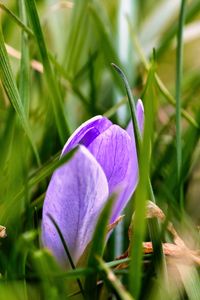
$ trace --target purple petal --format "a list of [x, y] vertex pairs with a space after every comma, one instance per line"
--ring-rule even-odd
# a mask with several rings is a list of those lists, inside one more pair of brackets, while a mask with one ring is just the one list
[[[120, 194], [119, 193], [118, 198], [114, 207], [112, 214], [111, 222], [114, 222], [119, 215], [120, 215], [127, 204], [135, 189], [137, 185], [138, 179], [138, 163], [136, 147], [135, 142], [135, 138], [133, 130], [132, 122], [130, 120], [127, 130], [128, 133], [131, 138], [132, 142], [131, 153], [130, 155], [131, 159], [130, 159], [126, 175], [126, 180], [127, 184]], [[143, 131], [144, 121], [144, 109], [142, 101], [139, 99], [137, 103], [136, 109], [137, 119], [140, 131], [142, 132]]]
[[90, 241], [98, 219], [98, 217], [109, 195], [107, 179], [101, 167], [93, 156], [84, 146], [80, 146], [80, 147], [71, 160], [55, 171], [50, 182], [46, 195], [43, 208], [42, 229], [42, 239], [44, 246], [48, 247], [54, 254], [60, 263], [64, 266], [68, 266], [68, 260], [61, 241], [54, 226], [48, 216], [49, 213], [54, 218], [60, 229], [66, 242], [74, 262], [76, 263]]
[[107, 119], [107, 118], [100, 116], [96, 116], [85, 122], [78, 128], [75, 131], [68, 140], [63, 148], [61, 156], [62, 156], [68, 152], [77, 145], [81, 144], [87, 147], [97, 136], [108, 128], [112, 125], [112, 122]]
[[113, 125], [110, 127], [100, 135], [90, 144], [88, 148], [102, 167], [106, 175], [108, 181], [109, 189], [109, 193], [117, 192], [118, 196], [115, 203], [111, 219], [111, 222], [115, 220], [119, 215], [122, 211], [126, 205], [131, 195], [134, 190], [137, 183], [137, 173], [138, 167], [137, 162], [136, 149], [132, 147], [132, 142], [130, 137], [125, 130], [116, 125]]
[[139, 127], [141, 132], [143, 132], [144, 120], [144, 107], [141, 99], [138, 99], [136, 107], [137, 120], [138, 120]]
[[[136, 115], [140, 131], [143, 132], [144, 120], [144, 107], [142, 102], [140, 99], [137, 101], [136, 110]], [[136, 141], [135, 140], [133, 129], [132, 121], [130, 121], [127, 127], [127, 130], [126, 130], [131, 137], [132, 139], [132, 140]]]
[[130, 158], [128, 166], [125, 180], [124, 185], [117, 197], [114, 207], [112, 211], [112, 214], [110, 222], [113, 223], [120, 215], [121, 214], [128, 203], [133, 193], [134, 192], [138, 182], [138, 164], [137, 157], [136, 148], [131, 147], [131, 151], [129, 152]]
[[117, 125], [113, 125], [110, 127], [96, 138], [88, 147], [88, 149], [94, 156], [101, 166], [104, 171], [108, 181], [109, 188], [109, 192], [112, 193], [116, 186], [123, 181], [126, 175], [127, 169], [129, 163], [130, 155], [131, 140], [126, 131]]

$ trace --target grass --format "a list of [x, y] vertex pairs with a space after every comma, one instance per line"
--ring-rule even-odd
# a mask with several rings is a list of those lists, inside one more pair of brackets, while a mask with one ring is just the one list
[[[199, 83], [199, 38], [200, 6], [198, 0], [182, 1], [182, 6], [175, 5], [172, 13], [170, 1], [141, 1], [135, 0], [133, 5], [137, 18], [135, 22], [128, 16], [124, 16], [124, 20], [118, 17], [121, 5], [115, 1], [81, 1], [26, 1], [0, 0], [1, 25], [0, 36], [0, 150], [0, 225], [7, 227], [7, 238], [0, 238], [0, 299], [125, 299], [200, 299], [199, 278], [199, 257], [196, 251], [200, 248], [199, 229], [200, 216], [199, 195], [199, 171], [200, 165], [199, 130], [200, 126]], [[40, 240], [42, 207], [46, 189], [53, 171], [72, 157], [72, 153], [58, 160], [63, 145], [72, 132], [84, 121], [98, 114], [107, 116], [114, 122], [125, 128], [131, 117], [135, 123], [135, 106], [121, 111], [121, 107], [128, 107], [128, 103], [133, 103], [138, 98], [142, 98], [145, 108], [145, 127], [142, 141], [137, 139], [140, 171], [140, 180], [136, 191], [126, 210], [121, 232], [114, 230], [106, 246], [104, 242], [112, 201], [104, 209], [95, 230], [88, 262], [74, 269], [63, 270], [48, 250], [42, 248]], [[129, 39], [128, 62], [124, 60], [119, 51], [119, 28], [124, 26], [118, 22], [124, 22]], [[150, 218], [146, 219], [146, 206], [149, 199], [153, 200], [165, 215], [165, 219], [161, 217], [159, 210], [155, 208], [151, 213]], [[116, 234], [123, 234], [122, 244], [119, 248], [124, 250], [119, 260], [114, 256]], [[115, 64], [126, 74], [132, 74], [125, 80], [126, 90], [122, 79], [111, 64]], [[168, 225], [169, 220], [175, 228], [177, 235], [170, 231]], [[40, 62], [44, 69], [35, 68], [36, 62]], [[17, 59], [15, 50], [20, 51], [21, 57]], [[165, 19], [158, 13], [165, 10]], [[163, 254], [161, 244], [165, 246]], [[153, 244], [144, 243], [149, 241]]]

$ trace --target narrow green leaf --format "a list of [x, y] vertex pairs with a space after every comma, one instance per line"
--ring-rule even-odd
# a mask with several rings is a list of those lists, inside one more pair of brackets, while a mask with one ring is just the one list
[[[89, 6], [91, 14], [91, 15], [98, 33], [101, 45], [105, 60], [108, 66], [109, 66], [111, 62], [113, 62], [117, 65], [120, 65], [120, 61], [118, 56], [115, 50], [115, 48], [113, 44], [113, 39], [109, 34], [106, 29], [106, 27], [99, 13], [99, 8], [93, 3]], [[111, 67], [111, 74], [115, 82], [120, 90], [123, 91], [123, 88], [118, 77], [115, 73]]]
[[184, 286], [189, 300], [199, 300], [200, 293], [199, 278], [199, 274], [193, 265], [183, 265], [179, 264], [177, 267], [179, 271], [180, 276]]
[[119, 102], [114, 105], [107, 111], [103, 114], [105, 117], [109, 118], [113, 116], [117, 111], [120, 107], [126, 104], [127, 104], [127, 97], [123, 97]]
[[101, 257], [96, 257], [97, 261], [99, 265], [98, 267], [100, 268], [101, 272], [103, 272], [105, 280], [107, 283], [107, 284], [111, 286], [117, 296], [122, 300], [133, 300], [133, 299], [130, 294], [126, 291], [120, 280], [117, 278], [113, 272], [107, 265], [103, 260]]
[[[30, 65], [29, 51], [28, 42], [28, 35], [26, 32], [22, 31], [21, 42], [21, 61], [20, 70], [19, 87], [19, 91], [22, 103], [23, 103], [24, 108], [26, 116], [28, 116], [29, 108], [29, 95], [30, 89], [29, 91], [30, 83], [30, 75], [29, 77]], [[26, 13], [24, 0], [20, 0], [22, 1], [19, 1], [19, 10], [21, 19], [24, 24], [27, 25], [27, 22]]]
[[80, 49], [82, 49], [81, 53], [82, 52], [85, 45], [85, 43], [84, 42], [87, 36], [88, 32], [88, 29], [86, 32], [85, 28], [87, 28], [88, 16], [88, 5], [90, 1], [91, 0], [84, 0], [86, 1], [78, 0], [74, 3], [72, 18], [71, 19], [71, 25], [67, 43], [67, 46], [65, 60], [64, 64], [66, 67], [67, 72], [73, 77], [75, 72], [77, 68], [77, 63], [79, 62], [80, 58]]
[[6, 5], [0, 2], [0, 9], [1, 9], [7, 13], [13, 20], [16, 24], [20, 26], [25, 32], [31, 36], [33, 36], [33, 34], [32, 30], [17, 17], [13, 12], [8, 9]]
[[[75, 270], [76, 269], [73, 261], [69, 250], [62, 233], [58, 225], [51, 215], [49, 214], [48, 216], [55, 227], [57, 232], [59, 236], [65, 251], [70, 263], [71, 267], [71, 268]], [[83, 296], [84, 296], [84, 293], [83, 289], [82, 284], [79, 278], [77, 278], [77, 283]]]
[[[145, 225], [145, 211], [146, 207], [145, 205], [148, 194], [150, 194], [151, 200], [155, 203], [155, 199], [149, 175], [149, 171], [150, 157], [150, 145], [148, 145], [148, 140], [151, 144], [151, 134], [152, 136], [151, 127], [153, 123], [152, 116], [153, 103], [151, 106], [150, 101], [146, 100], [147, 104], [145, 110], [147, 114], [148, 118], [145, 117], [145, 123], [147, 125], [149, 121], [151, 126], [146, 125], [147, 129], [146, 130], [146, 144], [142, 141], [140, 132], [138, 126], [136, 115], [136, 109], [131, 90], [127, 79], [125, 75], [119, 67], [115, 65], [113, 65], [121, 77], [124, 83], [128, 97], [131, 114], [132, 122], [136, 140], [137, 149], [139, 164], [139, 173], [141, 184], [141, 190], [138, 191], [139, 187], [135, 193], [139, 195], [136, 199], [140, 199], [141, 196], [144, 202], [138, 200], [138, 206], [136, 203], [136, 209], [137, 213], [135, 218], [134, 216], [134, 221], [138, 224], [140, 217], [141, 219], [141, 226], [137, 225], [139, 230], [135, 238], [135, 231], [134, 234], [134, 245], [132, 254], [131, 258], [132, 258], [129, 275], [130, 279], [130, 288], [134, 296], [137, 298], [139, 294], [141, 283], [141, 273], [142, 251], [142, 243], [144, 235]], [[160, 232], [159, 227], [158, 221], [156, 219], [154, 223], [155, 228], [151, 228], [151, 223], [150, 226], [150, 234], [152, 239], [153, 247], [154, 249], [155, 247], [156, 259], [161, 267], [158, 269], [162, 270], [162, 274], [166, 274], [164, 258], [162, 248], [162, 242], [153, 234], [156, 228], [156, 233]], [[153, 83], [155, 75], [154, 65], [149, 70], [149, 72], [144, 95], [146, 95], [146, 92]], [[149, 98], [153, 100], [153, 94], [150, 94]], [[146, 156], [145, 158], [141, 158], [141, 155]], [[144, 177], [144, 169], [146, 173]], [[147, 181], [145, 181], [147, 174]], [[132, 239], [130, 243], [133, 243]], [[136, 268], [136, 274], [134, 268]], [[145, 150], [147, 146], [147, 151]], [[134, 281], [134, 284], [131, 282]]]
[[[134, 46], [140, 59], [146, 70], [147, 71], [149, 71], [150, 65], [150, 64], [145, 55], [138, 39], [132, 27], [130, 20], [128, 18], [129, 27], [131, 34], [131, 36], [133, 43]], [[161, 93], [168, 102], [174, 106], [176, 106], [176, 100], [174, 97], [167, 88], [157, 73], [155, 73], [155, 75], [156, 83]], [[199, 124], [196, 121], [184, 108], [181, 108], [181, 113], [184, 118], [191, 124], [195, 127], [198, 128], [200, 128]]]
[[[33, 252], [31, 256], [31, 261], [33, 266], [36, 271], [37, 276], [39, 277], [42, 290], [42, 294], [44, 299], [52, 299], [56, 299], [59, 295], [59, 298], [62, 299], [66, 298], [66, 294], [68, 293], [68, 286], [67, 286], [65, 277], [60, 276], [60, 277], [55, 276], [62, 273], [61, 269], [52, 255], [47, 249], [41, 249], [43, 250], [38, 250]], [[55, 298], [55, 294], [57, 297]]]
[[[91, 246], [88, 258], [88, 262], [87, 267], [93, 269], [97, 271], [97, 262], [96, 257], [102, 257], [105, 245], [105, 241], [107, 233], [107, 227], [109, 220], [109, 219], [114, 202], [115, 198], [113, 195], [107, 202], [98, 220], [92, 240]], [[93, 275], [91, 276], [87, 276], [85, 282], [85, 288], [84, 288], [86, 295], [87, 299], [96, 299], [96, 293], [97, 275]]]
[[122, 79], [126, 90], [129, 103], [130, 110], [131, 114], [132, 123], [133, 127], [133, 131], [135, 136], [137, 149], [139, 152], [139, 150], [141, 146], [141, 134], [139, 128], [138, 121], [137, 123], [136, 111], [136, 107], [135, 102], [133, 98], [132, 92], [129, 85], [128, 81], [125, 75], [121, 69], [116, 65], [112, 63], [112, 65], [118, 73]]
[[36, 7], [35, 0], [27, 0], [26, 2], [27, 10], [29, 17], [34, 33], [37, 42], [41, 57], [44, 68], [44, 72], [48, 84], [51, 102], [55, 118], [55, 120], [59, 135], [62, 146], [69, 135], [69, 130], [65, 116], [64, 107], [63, 103], [56, 79], [53, 73], [49, 58], [47, 49], [41, 27]]
[[[178, 19], [162, 36], [160, 43], [160, 45], [157, 51], [157, 56], [160, 57], [164, 52], [170, 43], [171, 41], [175, 36], [177, 32], [178, 28]], [[188, 5], [188, 6], [185, 17], [185, 22], [187, 23], [199, 13], [200, 9], [200, 4], [199, 0], [193, 0], [195, 1], [191, 1], [190, 5]]]
[[177, 185], [179, 192], [179, 201], [180, 207], [183, 211], [183, 188], [181, 179], [182, 157], [182, 139], [181, 134], [182, 136], [181, 121], [181, 93], [182, 75], [183, 53], [183, 30], [185, 18], [186, 5], [186, 1], [182, 0], [181, 5], [179, 21], [177, 37], [178, 41], [177, 46], [177, 50], [176, 61], [177, 61], [176, 68], [176, 140], [177, 162]]
[[29, 125], [21, 99], [14, 79], [8, 57], [4, 42], [3, 34], [0, 26], [0, 77], [2, 81], [2, 84], [10, 101], [14, 108], [20, 120], [21, 124], [24, 129], [24, 130], [28, 137], [34, 152], [38, 164], [40, 164], [39, 154], [38, 154], [31, 132]]
[[[60, 159], [57, 159], [48, 163], [44, 165], [40, 168], [29, 178], [28, 183], [27, 183], [29, 188], [30, 188], [39, 183], [46, 178], [52, 174], [54, 170], [61, 166], [65, 163], [70, 159], [71, 159], [77, 150], [77, 148], [76, 148], [72, 150]], [[15, 198], [16, 200], [22, 197], [24, 193], [24, 189], [22, 189], [16, 196]]]
[[[150, 161], [150, 153], [151, 141], [153, 126], [153, 103], [152, 105], [153, 98], [145, 98], [145, 124], [144, 128], [143, 141], [139, 150], [140, 151], [139, 158], [139, 183], [135, 195], [135, 212], [132, 224], [131, 252], [131, 258], [129, 270], [129, 289], [134, 297], [138, 299], [140, 294], [142, 273], [142, 266], [143, 248], [142, 243], [143, 243], [146, 225], [146, 202], [148, 198], [149, 181]], [[152, 89], [152, 81], [154, 74], [152, 68], [149, 73], [149, 77], [148, 88]]]

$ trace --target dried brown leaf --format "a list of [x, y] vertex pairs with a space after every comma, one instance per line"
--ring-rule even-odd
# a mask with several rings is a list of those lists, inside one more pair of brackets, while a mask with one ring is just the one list
[[1, 225], [0, 226], [0, 238], [4, 238], [7, 237], [6, 231], [6, 227], [5, 227]]
[[151, 201], [148, 201], [147, 204], [147, 208], [146, 217], [149, 218], [157, 218], [163, 221], [165, 218], [165, 216], [163, 212], [156, 204]]
[[112, 223], [107, 226], [107, 231], [110, 232], [112, 230], [123, 220], [124, 216], [125, 215], [122, 215], [120, 216]]
[[[20, 52], [14, 48], [9, 45], [5, 44], [7, 52], [11, 57], [17, 58], [15, 59], [21, 60], [21, 52]], [[33, 60], [31, 62], [31, 66], [34, 70], [40, 72], [38, 73], [43, 73], [43, 66], [39, 61]]]

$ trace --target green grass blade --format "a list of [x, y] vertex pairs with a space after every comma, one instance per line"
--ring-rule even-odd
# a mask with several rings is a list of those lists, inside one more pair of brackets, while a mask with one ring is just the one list
[[181, 134], [182, 136], [181, 121], [181, 92], [182, 76], [183, 54], [183, 30], [185, 17], [186, 5], [186, 1], [182, 0], [181, 5], [180, 13], [178, 30], [177, 37], [178, 38], [177, 45], [177, 51], [176, 58], [177, 62], [176, 67], [176, 140], [177, 162], [177, 185], [179, 192], [179, 198], [180, 208], [183, 209], [183, 194], [181, 178], [182, 158], [182, 139]]
[[[3, 211], [2, 209], [1, 219], [6, 218], [5, 214], [9, 211], [15, 211], [17, 208], [19, 204], [18, 204], [23, 198], [25, 196], [26, 188], [30, 189], [34, 186], [41, 182], [49, 176], [52, 175], [53, 171], [64, 164], [65, 163], [74, 155], [77, 150], [75, 148], [60, 159], [56, 159], [55, 161], [51, 161], [39, 168], [28, 180], [26, 184], [27, 185], [22, 187], [19, 192], [12, 196], [12, 197], [11, 201], [6, 203], [6, 204]], [[34, 208], [32, 204], [31, 208]]]
[[118, 109], [126, 104], [127, 104], [127, 97], [123, 97], [119, 102], [114, 105], [107, 111], [103, 114], [105, 117], [109, 118], [113, 116], [117, 111]]
[[71, 159], [77, 150], [77, 148], [76, 148], [72, 150], [60, 159], [58, 160], [57, 158], [55, 161], [51, 161], [40, 168], [39, 168], [35, 174], [31, 176], [28, 182], [28, 185], [31, 187], [39, 183], [53, 173], [54, 170], [61, 166], [65, 163], [70, 159]]
[[184, 286], [189, 300], [198, 300], [200, 295], [199, 279], [199, 275], [197, 271], [194, 266], [190, 265], [189, 266], [185, 265], [178, 265], [178, 268], [180, 276]]
[[129, 293], [124, 289], [124, 287], [119, 279], [116, 277], [112, 271], [103, 260], [102, 258], [98, 257], [97, 256], [97, 261], [99, 265], [100, 271], [103, 272], [105, 280], [109, 286], [111, 286], [118, 298], [122, 300], [133, 300], [133, 299]]
[[[113, 44], [113, 39], [109, 34], [106, 29], [106, 27], [102, 18], [100, 14], [99, 13], [99, 8], [93, 3], [89, 6], [91, 14], [91, 15], [93, 19], [95, 27], [99, 36], [101, 48], [107, 65], [109, 67], [111, 62], [113, 62], [117, 65], [119, 66], [120, 65], [120, 61], [115, 50], [115, 48]], [[119, 89], [123, 92], [123, 88], [121, 85], [119, 78], [114, 71], [112, 67], [110, 70], [113, 78]]]
[[81, 53], [82, 52], [85, 45], [85, 43], [84, 42], [87, 36], [88, 32], [87, 33], [88, 30], [84, 32], [84, 30], [87, 26], [88, 18], [88, 5], [90, 1], [91, 0], [84, 0], [86, 1], [78, 0], [74, 3], [72, 18], [71, 21], [71, 26], [67, 43], [66, 55], [64, 64], [66, 67], [67, 72], [73, 77], [75, 72], [77, 68], [77, 63], [79, 62], [80, 56], [80, 49], [82, 49]]
[[[109, 220], [114, 201], [114, 197], [111, 197], [107, 202], [98, 220], [93, 237], [91, 246], [88, 258], [88, 262], [87, 267], [93, 269], [97, 271], [97, 261], [96, 257], [102, 257], [105, 245], [105, 241], [107, 233], [107, 227]], [[85, 282], [85, 288], [84, 288], [86, 295], [88, 298], [86, 299], [96, 299], [96, 292], [97, 276], [93, 275], [91, 276], [87, 276]]]
[[35, 0], [26, 0], [27, 12], [33, 29], [38, 46], [42, 61], [44, 67], [44, 71], [48, 85], [50, 96], [52, 106], [55, 118], [55, 120], [59, 135], [62, 146], [65, 143], [66, 139], [69, 135], [69, 130], [65, 116], [64, 107], [60, 92], [57, 84], [56, 79], [53, 73], [49, 58], [47, 49], [41, 27], [36, 7]]
[[137, 123], [136, 111], [136, 107], [135, 102], [133, 98], [132, 92], [129, 85], [128, 81], [125, 75], [121, 69], [116, 65], [112, 63], [112, 65], [114, 68], [118, 73], [122, 79], [126, 90], [129, 103], [130, 111], [131, 112], [131, 116], [133, 127], [133, 131], [135, 135], [135, 138], [138, 152], [141, 146], [141, 134], [139, 128], [138, 121]]
[[[166, 49], [173, 38], [176, 34], [178, 29], [178, 21], [176, 21], [168, 30], [165, 34], [163, 34], [160, 44], [160, 45], [157, 51], [157, 56], [160, 57], [166, 50]], [[200, 2], [197, 0], [193, 0], [195, 1], [191, 1], [191, 2], [188, 6], [185, 16], [185, 22], [187, 23], [191, 21], [199, 12], [200, 10]]]
[[[29, 73], [30, 69], [30, 60], [29, 53], [28, 40], [28, 36], [26, 32], [22, 31], [21, 44], [21, 61], [20, 70], [19, 87], [19, 91], [22, 103], [23, 103], [24, 108], [26, 116], [28, 116], [29, 109], [30, 93], [29, 86], [30, 88], [30, 77]], [[26, 15], [25, 4], [24, 0], [20, 0], [22, 1], [19, 1], [19, 10], [21, 19], [24, 24], [27, 25], [27, 20]]]
[[25, 24], [11, 11], [7, 8], [7, 6], [0, 2], [0, 9], [1, 9], [7, 13], [13, 20], [16, 24], [20, 26], [25, 32], [31, 36], [33, 36], [33, 33], [31, 29]]
[[[36, 173], [31, 176], [28, 180], [26, 187], [23, 187], [15, 196], [14, 194], [13, 198], [11, 202], [7, 203], [6, 211], [8, 211], [12, 209], [14, 210], [17, 206], [20, 200], [23, 198], [27, 187], [30, 189], [37, 184], [41, 182], [53, 173], [53, 171], [65, 163], [75, 154], [76, 150], [77, 149], [74, 149], [68, 153], [63, 157], [60, 160], [56, 159], [55, 161], [51, 161], [40, 168], [38, 169]], [[32, 206], [31, 204], [31, 208], [34, 208], [33, 204]], [[42, 200], [41, 198], [40, 201]]]
[[[133, 255], [137, 257], [138, 255], [138, 262], [136, 258], [136, 264], [132, 263], [134, 267], [130, 268], [130, 281], [135, 281], [135, 289], [133, 284], [132, 292], [137, 298], [141, 284], [140, 280], [141, 274], [141, 265], [142, 253], [140, 252], [142, 248], [141, 247], [143, 239], [145, 224], [145, 219], [143, 223], [144, 227], [140, 227], [141, 231], [139, 231], [141, 235], [138, 235], [138, 241], [134, 247], [135, 251]], [[136, 141], [138, 156], [140, 162], [140, 156], [142, 152], [142, 144], [141, 135], [139, 130], [137, 121], [136, 116], [136, 112], [135, 103], [133, 99], [131, 90], [128, 81], [126, 77], [119, 67], [113, 65], [121, 77], [124, 83], [126, 90], [128, 98], [131, 114]], [[154, 219], [153, 224], [149, 224], [151, 239], [152, 237], [153, 248], [155, 252], [155, 256], [156, 266], [160, 266], [158, 270], [162, 270], [161, 274], [166, 277], [165, 263], [162, 248], [162, 244], [158, 237], [154, 235], [155, 230], [157, 234], [160, 232], [159, 227], [158, 221]], [[144, 193], [145, 193], [145, 188], [147, 188], [147, 194], [149, 193], [152, 201], [155, 202], [155, 199], [150, 179], [148, 174], [148, 178], [146, 183], [148, 187], [146, 187], [142, 180], [142, 187]], [[155, 74], [154, 75], [153, 65], [149, 70], [149, 72], [144, 94], [144, 96], [146, 92], [149, 88], [149, 85], [153, 85]], [[138, 214], [141, 218], [145, 210], [145, 200], [142, 206], [142, 203], [138, 204]], [[134, 277], [135, 276], [131, 277], [135, 267], [137, 268], [138, 276]], [[147, 104], [147, 114], [153, 109]], [[151, 120], [152, 116], [150, 115], [150, 119], [145, 121], [145, 125], [149, 121], [154, 122]], [[149, 98], [153, 98], [153, 93], [150, 93]], [[152, 133], [151, 132], [150, 127], [148, 130], [148, 134]], [[139, 173], [141, 178], [141, 176], [145, 178], [143, 174]], [[142, 155], [145, 155], [145, 151], [144, 151]], [[140, 168], [144, 168], [143, 164]], [[151, 139], [151, 134], [148, 138]], [[137, 216], [136, 218], [136, 224], [137, 222]], [[144, 196], [145, 194], [140, 195]], [[132, 286], [132, 284], [129, 285]]]
[[[41, 286], [42, 296], [45, 299], [57, 299], [59, 294], [59, 299], [66, 299], [66, 294], [68, 294], [68, 284], [67, 286], [65, 277], [60, 276], [60, 277], [55, 276], [58, 274], [61, 274], [62, 270], [61, 269], [52, 255], [48, 250], [44, 249], [40, 250], [32, 251], [31, 256], [31, 261], [34, 268], [36, 272], [37, 276], [36, 280], [40, 279], [40, 282], [39, 280]], [[34, 299], [36, 299], [35, 296]]]
[[[71, 267], [71, 268], [75, 270], [76, 269], [73, 261], [69, 250], [64, 238], [60, 229], [58, 225], [51, 215], [49, 214], [48, 216], [55, 227], [61, 241], [65, 251], [70, 263]], [[82, 284], [79, 278], [77, 278], [77, 283], [83, 296], [84, 296], [84, 293], [83, 289]]]
[[[129, 28], [131, 33], [131, 36], [133, 43], [134, 46], [140, 59], [146, 70], [147, 71], [149, 71], [150, 65], [150, 64], [145, 55], [138, 39], [132, 27], [130, 20], [128, 20], [129, 24]], [[155, 73], [156, 85], [157, 83], [158, 88], [167, 101], [174, 106], [176, 106], [176, 100], [174, 96], [172, 95], [163, 82], [157, 73]], [[181, 108], [181, 115], [191, 124], [195, 127], [198, 128], [200, 128], [200, 126], [192, 116], [183, 108]]]
[[[143, 141], [140, 149], [139, 162], [139, 175], [140, 173], [139, 182], [135, 196], [135, 214], [132, 223], [132, 228], [131, 249], [131, 258], [129, 270], [129, 289], [136, 300], [138, 299], [140, 294], [142, 273], [142, 266], [143, 248], [142, 243], [144, 239], [145, 230], [146, 224], [146, 203], [148, 196], [148, 192], [150, 164], [150, 153], [151, 141], [153, 126], [153, 105], [152, 103], [153, 99], [149, 98], [145, 100], [145, 124], [144, 128]], [[153, 85], [152, 84], [152, 79], [153, 73], [150, 69], [149, 78], [150, 76], [149, 85]], [[151, 89], [152, 87], [148, 87]]]
[[34, 152], [38, 164], [40, 164], [39, 154], [38, 153], [36, 148], [35, 143], [32, 137], [31, 131], [29, 125], [22, 102], [14, 79], [8, 57], [4, 42], [3, 34], [1, 28], [0, 29], [0, 75], [2, 83], [8, 97], [8, 98], [13, 106], [20, 120], [22, 126], [24, 130], [28, 137]]

